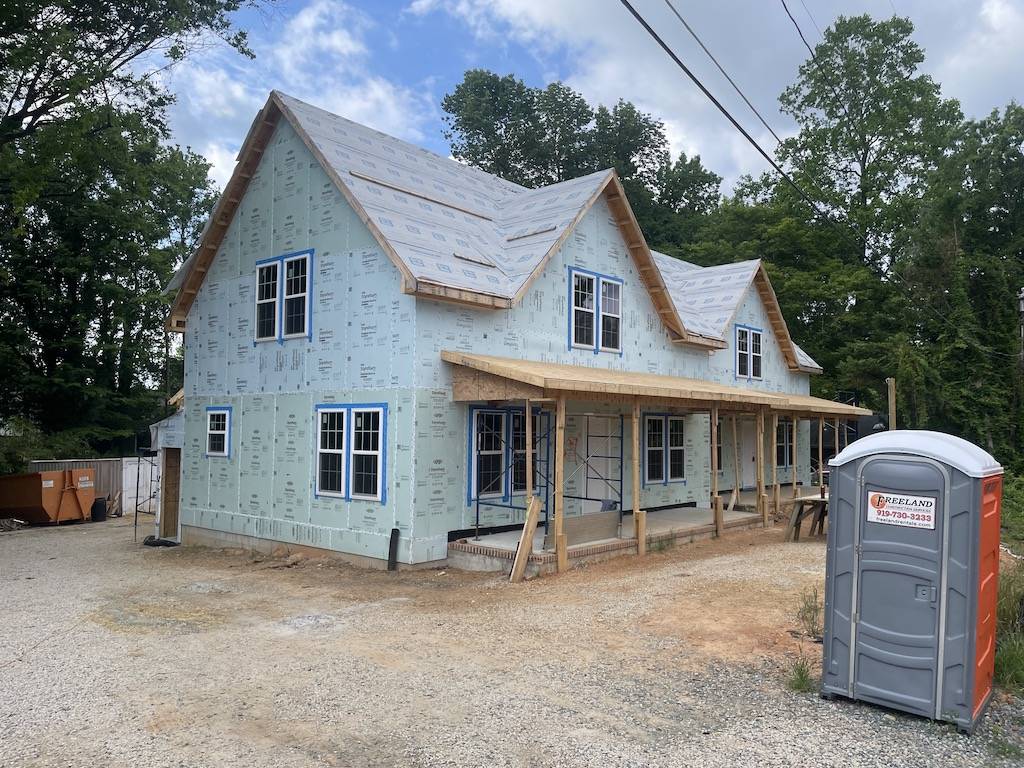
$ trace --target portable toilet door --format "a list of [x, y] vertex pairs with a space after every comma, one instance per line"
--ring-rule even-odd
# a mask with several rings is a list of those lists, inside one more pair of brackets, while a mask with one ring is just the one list
[[970, 731], [990, 698], [994, 650], [995, 588], [998, 566], [998, 511], [1002, 469], [986, 452], [956, 437], [923, 431], [893, 431], [871, 435], [852, 444], [830, 462], [832, 471], [826, 576], [826, 623], [822, 693], [837, 694], [936, 719], [950, 720]]

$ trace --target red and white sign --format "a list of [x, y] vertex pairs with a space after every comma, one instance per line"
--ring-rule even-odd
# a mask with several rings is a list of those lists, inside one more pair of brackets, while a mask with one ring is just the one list
[[916, 496], [868, 491], [867, 496], [867, 522], [933, 530], [935, 529], [937, 500], [933, 497]]

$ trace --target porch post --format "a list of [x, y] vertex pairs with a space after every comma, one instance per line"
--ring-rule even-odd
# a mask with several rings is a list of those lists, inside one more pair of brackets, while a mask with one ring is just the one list
[[818, 485], [821, 493], [823, 492], [824, 484], [823, 450], [824, 420], [823, 416], [819, 416], [818, 425], [818, 464], [819, 468], [818, 475]]
[[525, 447], [526, 451], [525, 456], [526, 484], [526, 505], [528, 508], [534, 492], [533, 483], [533, 435], [531, 405], [529, 397], [525, 401]]
[[758, 508], [762, 515], [764, 527], [768, 526], [768, 513], [765, 494], [764, 473], [764, 462], [765, 420], [763, 406], [759, 406], [757, 411], [756, 432], [756, 452], [755, 456], [756, 466], [756, 483]]
[[646, 552], [646, 526], [645, 514], [640, 508], [640, 405], [639, 398], [634, 397], [632, 406], [631, 421], [632, 459], [632, 501], [634, 528], [634, 533], [637, 540], [637, 554], [642, 557]]
[[834, 455], [838, 455], [840, 446], [840, 439], [839, 435], [840, 423], [840, 419], [835, 417], [834, 422]]
[[779, 420], [777, 412], [772, 414], [772, 434], [773, 438], [772, 449], [772, 488], [773, 509], [775, 514], [778, 515], [781, 509], [781, 498], [778, 474], [777, 447], [778, 426]]
[[733, 447], [733, 462], [734, 476], [733, 491], [730, 500], [728, 508], [730, 512], [739, 500], [741, 485], [740, 458], [737, 423], [737, 417], [734, 413], [731, 417], [731, 427]]
[[795, 413], [792, 418], [793, 426], [792, 455], [791, 480], [792, 482], [792, 497], [796, 499], [799, 494], [797, 486], [798, 476], [797, 468], [798, 462], [798, 431], [799, 421], [798, 417]]
[[720, 436], [718, 428], [719, 412], [718, 404], [713, 404], [710, 413], [711, 455], [711, 500], [716, 536], [721, 537], [724, 526], [722, 503], [719, 492], [718, 474], [720, 470], [718, 463], [718, 449]]
[[564, 455], [566, 412], [566, 399], [564, 394], [560, 394], [557, 398], [556, 405], [555, 461], [554, 473], [555, 477], [554, 498], [554, 531], [557, 565], [558, 572], [564, 572], [567, 568], [567, 543], [564, 531]]

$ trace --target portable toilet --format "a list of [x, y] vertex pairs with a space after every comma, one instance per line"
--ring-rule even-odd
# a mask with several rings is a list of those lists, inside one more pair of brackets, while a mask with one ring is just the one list
[[991, 697], [994, 669], [1002, 468], [986, 451], [958, 437], [930, 431], [897, 430], [871, 434], [851, 444], [829, 462], [831, 474], [827, 547], [822, 695], [848, 697], [956, 724], [962, 730], [971, 733]]

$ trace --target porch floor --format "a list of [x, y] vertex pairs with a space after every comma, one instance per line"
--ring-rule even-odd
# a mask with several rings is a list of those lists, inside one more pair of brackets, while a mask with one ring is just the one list
[[[715, 536], [713, 510], [707, 507], [680, 507], [647, 512], [647, 548]], [[470, 536], [448, 544], [449, 559], [454, 566], [474, 570], [501, 570], [510, 567], [521, 534], [518, 529], [499, 533], [481, 535], [478, 539]], [[568, 546], [567, 553], [570, 561], [596, 560], [628, 553], [636, 548], [632, 514], [627, 512], [623, 520], [622, 537], [583, 542]], [[533, 540], [533, 553], [529, 560], [535, 571], [547, 572], [556, 565], [554, 548], [544, 549], [544, 532], [542, 521]], [[723, 513], [725, 528], [750, 527], [762, 525], [760, 516], [738, 507], [732, 511]]]

